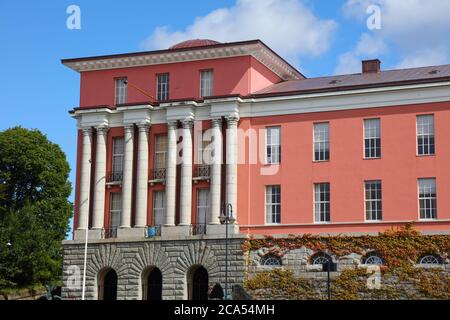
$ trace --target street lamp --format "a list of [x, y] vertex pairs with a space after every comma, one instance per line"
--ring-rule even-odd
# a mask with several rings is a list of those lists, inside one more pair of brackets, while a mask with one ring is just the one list
[[227, 204], [223, 203], [222, 206], [221, 215], [219, 216], [219, 220], [221, 224], [225, 224], [226, 232], [226, 239], [225, 260], [225, 295], [224, 299], [227, 300], [228, 298], [228, 226], [231, 222], [233, 225], [236, 219], [233, 216], [233, 208], [231, 204], [229, 203]]

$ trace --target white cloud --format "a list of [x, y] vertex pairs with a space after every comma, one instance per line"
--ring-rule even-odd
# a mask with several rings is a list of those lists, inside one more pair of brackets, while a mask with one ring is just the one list
[[156, 28], [152, 34], [140, 44], [143, 49], [163, 49], [182, 41], [190, 39], [203, 38], [224, 42], [229, 42], [253, 39], [260, 39], [292, 63], [297, 64], [300, 56], [316, 56], [327, 52], [338, 24], [332, 20], [323, 20], [316, 16], [308, 6], [301, 0], [237, 0], [234, 6], [215, 10], [204, 16], [196, 18], [194, 22], [183, 30], [171, 31], [167, 25]]
[[[365, 24], [366, 14], [366, 8], [372, 4], [379, 5], [381, 9], [381, 29], [373, 32], [373, 36], [378, 38], [385, 43], [389, 43], [390, 47], [394, 47], [395, 51], [399, 53], [400, 59], [398, 63], [395, 67], [403, 67], [401, 68], [441, 64], [450, 62], [450, 43], [448, 39], [450, 31], [450, 21], [449, 17], [450, 9], [450, 1], [434, 0], [348, 0], [343, 7], [344, 15], [358, 19]], [[344, 53], [341, 57], [343, 62], [348, 55], [361, 56], [355, 50]]]

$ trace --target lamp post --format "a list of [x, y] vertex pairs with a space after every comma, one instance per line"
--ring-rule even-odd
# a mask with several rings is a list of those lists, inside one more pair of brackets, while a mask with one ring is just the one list
[[226, 239], [225, 260], [225, 294], [224, 299], [227, 300], [228, 298], [228, 226], [230, 223], [234, 225], [235, 219], [233, 216], [233, 208], [231, 204], [230, 203], [226, 204], [224, 203], [223, 202], [221, 215], [219, 216], [219, 220], [221, 224], [225, 224], [226, 231], [225, 233]]

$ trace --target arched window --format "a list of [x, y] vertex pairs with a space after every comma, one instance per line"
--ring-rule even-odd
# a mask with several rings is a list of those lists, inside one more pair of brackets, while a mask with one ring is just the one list
[[443, 261], [441, 257], [437, 255], [433, 254], [423, 255], [419, 260], [419, 264], [432, 265], [439, 265], [443, 263]]
[[261, 265], [266, 266], [281, 266], [282, 264], [281, 260], [279, 257], [269, 254], [265, 256], [264, 256], [261, 261]]
[[383, 265], [384, 263], [384, 262], [381, 256], [376, 252], [370, 252], [364, 256], [362, 260], [362, 264], [369, 265]]
[[332, 257], [327, 254], [323, 252], [318, 252], [312, 256], [310, 260], [311, 262], [311, 264], [315, 265], [324, 264], [328, 262], [332, 262]]
[[109, 268], [99, 273], [98, 284], [98, 300], [117, 300], [117, 281], [118, 281], [116, 272], [113, 269]]
[[143, 272], [143, 277], [142, 281], [143, 289], [142, 294], [143, 300], [162, 300], [162, 274], [160, 270], [156, 267], [152, 267]]
[[189, 271], [187, 275], [188, 279], [188, 296], [189, 300], [208, 300], [209, 276], [207, 270], [202, 266], [193, 266]]

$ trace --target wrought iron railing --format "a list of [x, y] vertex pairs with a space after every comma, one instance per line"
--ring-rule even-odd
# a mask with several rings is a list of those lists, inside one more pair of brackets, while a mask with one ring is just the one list
[[116, 227], [113, 227], [109, 228], [105, 228], [103, 231], [103, 238], [106, 239], [113, 238], [117, 238], [117, 232], [118, 228]]
[[165, 180], [166, 176], [166, 168], [155, 168], [153, 171], [153, 180]]
[[146, 228], [145, 237], [148, 238], [152, 238], [157, 236], [161, 236], [161, 225], [154, 225], [152, 226], [147, 226]]
[[123, 176], [123, 172], [121, 171], [110, 171], [112, 172], [108, 172], [107, 177], [107, 182], [122, 182]]
[[195, 168], [195, 177], [210, 177], [210, 166], [208, 165], [196, 165]]
[[194, 235], [202, 235], [206, 234], [206, 229], [207, 225], [203, 223], [204, 224], [195, 224], [191, 225], [191, 234]]

